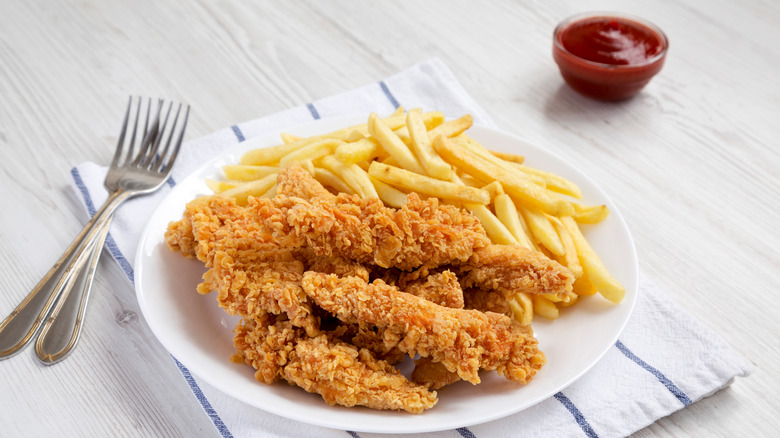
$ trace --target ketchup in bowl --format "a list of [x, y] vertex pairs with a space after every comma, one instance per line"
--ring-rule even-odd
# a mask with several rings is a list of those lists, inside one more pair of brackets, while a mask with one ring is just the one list
[[621, 100], [632, 96], [639, 92], [662, 67], [668, 47], [668, 41], [664, 33], [651, 23], [635, 17], [610, 13], [580, 14], [565, 20], [556, 27], [554, 34], [553, 57], [558, 66], [565, 81], [574, 89], [584, 95], [601, 100]]

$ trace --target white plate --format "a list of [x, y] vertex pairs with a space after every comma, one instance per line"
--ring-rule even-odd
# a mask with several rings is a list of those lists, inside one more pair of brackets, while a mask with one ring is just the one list
[[[237, 163], [247, 146], [240, 144], [211, 161], [178, 184], [153, 214], [142, 236], [135, 262], [135, 283], [140, 307], [149, 326], [165, 348], [199, 378], [231, 396], [257, 408], [298, 421], [331, 428], [380, 433], [419, 433], [457, 428], [495, 420], [523, 410], [550, 397], [576, 380], [592, 367], [616, 341], [628, 320], [637, 299], [638, 275], [636, 252], [626, 224], [616, 207], [600, 189], [584, 174], [559, 158], [512, 135], [477, 126], [468, 131], [472, 137], [495, 150], [523, 154], [528, 165], [566, 176], [580, 186], [586, 203], [605, 203], [612, 212], [604, 222], [583, 231], [609, 270], [626, 287], [626, 297], [620, 305], [613, 305], [599, 296], [590, 297], [563, 312], [557, 320], [549, 322], [539, 318], [534, 320], [534, 328], [548, 362], [532, 382], [525, 386], [508, 381], [494, 373], [481, 373], [482, 383], [476, 386], [461, 381], [439, 392], [439, 404], [420, 415], [360, 408], [330, 407], [320, 397], [284, 383], [266, 385], [254, 380], [252, 367], [233, 363], [229, 359], [234, 352], [231, 332], [238, 319], [226, 315], [218, 308], [214, 294], [200, 296], [195, 289], [205, 269], [200, 262], [184, 258], [168, 249], [164, 241], [164, 233], [169, 222], [180, 219], [186, 203], [197, 196], [210, 193], [203, 178], [220, 178], [222, 164]], [[323, 133], [361, 122], [364, 118], [325, 119], [285, 131], [300, 135]], [[280, 142], [277, 133], [266, 137], [262, 144], [270, 146]]]

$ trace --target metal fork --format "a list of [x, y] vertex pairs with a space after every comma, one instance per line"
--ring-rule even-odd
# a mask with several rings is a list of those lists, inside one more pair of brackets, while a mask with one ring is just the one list
[[[170, 127], [168, 123], [174, 104], [170, 103], [165, 111], [163, 99], [157, 100], [155, 115], [151, 123], [152, 99], [148, 100], [145, 116], [142, 121], [142, 101], [139, 96], [134, 112], [131, 96], [125, 115], [116, 150], [104, 183], [110, 194], [104, 203], [46, 275], [0, 325], [0, 359], [8, 358], [19, 352], [36, 334], [53, 308], [66, 290], [70, 290], [79, 273], [86, 272], [90, 278], [95, 272], [84, 271], [86, 263], [92, 260], [96, 266], [98, 256], [90, 257], [90, 250], [101, 252], [111, 215], [121, 203], [132, 197], [156, 191], [167, 179], [181, 146], [189, 112], [189, 106], [186, 106], [182, 115], [182, 104], [178, 105]], [[125, 144], [130, 119], [134, 119], [129, 141]], [[141, 139], [137, 154], [135, 150], [137, 133]], [[139, 124], [142, 124], [143, 132], [138, 132]], [[80, 323], [73, 329], [81, 331]], [[83, 291], [88, 292], [89, 287], [85, 287]]]

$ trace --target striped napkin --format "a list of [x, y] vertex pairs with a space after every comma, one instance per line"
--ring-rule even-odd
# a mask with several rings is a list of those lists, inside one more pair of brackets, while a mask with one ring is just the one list
[[[749, 375], [752, 367], [720, 337], [670, 301], [650, 279], [640, 274], [640, 292], [633, 316], [619, 339], [600, 362], [575, 383], [540, 404], [500, 420], [478, 425], [428, 434], [435, 437], [497, 437], [626, 436], [731, 384], [735, 378]], [[169, 181], [171, 187], [210, 158], [231, 145], [268, 132], [322, 118], [373, 112], [384, 114], [392, 112], [396, 107], [434, 109], [451, 116], [470, 113], [477, 124], [495, 127], [489, 117], [465, 91], [445, 65], [437, 59], [432, 59], [373, 84], [269, 116], [239, 124], [186, 143]], [[379, 437], [387, 435], [320, 428], [270, 414], [229, 397], [193, 376], [186, 367], [173, 358], [174, 362], [215, 427], [214, 435], [226, 437]], [[116, 213], [107, 242], [108, 250], [132, 283], [134, 278], [133, 261], [140, 236], [148, 218], [171, 188], [165, 186], [159, 193], [129, 201]], [[72, 169], [73, 186], [90, 216], [105, 199], [106, 193], [102, 183], [107, 169], [92, 163], [84, 163]]]

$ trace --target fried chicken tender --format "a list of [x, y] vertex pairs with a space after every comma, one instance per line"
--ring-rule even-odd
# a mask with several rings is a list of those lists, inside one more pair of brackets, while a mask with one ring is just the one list
[[463, 292], [464, 300], [464, 308], [469, 309], [475, 309], [485, 312], [487, 311], [504, 314], [508, 316], [512, 315], [511, 309], [505, 296], [497, 291], [473, 288], [469, 288]]
[[357, 276], [368, 281], [370, 272], [367, 267], [360, 263], [340, 257], [334, 257], [320, 256], [316, 254], [309, 248], [297, 248], [295, 252], [297, 258], [304, 263], [305, 270], [330, 274], [335, 274], [339, 276]]
[[436, 304], [446, 307], [462, 309], [464, 306], [464, 295], [457, 277], [453, 272], [446, 270], [442, 272], [429, 275], [424, 279], [409, 283], [400, 289], [413, 295], [421, 297]]
[[401, 291], [378, 279], [369, 284], [357, 277], [343, 277], [309, 272], [303, 275], [302, 288], [320, 306], [345, 322], [354, 323], [361, 321], [386, 329], [383, 335], [385, 342], [394, 345], [412, 357], [417, 354], [442, 363], [448, 371], [454, 371], [463, 379], [475, 384], [480, 382], [479, 369], [495, 370], [510, 380], [527, 383], [545, 363], [544, 355], [538, 349], [538, 342], [514, 321], [504, 315], [443, 307], [427, 300]]
[[198, 287], [198, 292], [204, 295], [216, 290], [218, 303], [228, 314], [253, 318], [268, 312], [276, 314], [287, 314], [296, 326], [304, 327], [309, 335], [319, 331], [319, 318], [314, 314], [313, 303], [301, 289], [300, 283], [304, 270], [304, 263], [298, 260], [292, 250], [280, 246], [272, 237], [264, 225], [254, 220], [251, 210], [238, 205], [232, 198], [213, 196], [196, 199], [187, 205], [182, 220], [170, 224], [166, 233], [166, 240], [171, 249], [195, 256], [210, 268], [203, 276], [203, 281]]
[[308, 201], [316, 198], [331, 199], [336, 197], [331, 193], [308, 172], [299, 165], [292, 165], [278, 172], [277, 179], [277, 194], [304, 199]]
[[178, 221], [170, 223], [164, 235], [166, 242], [171, 250], [175, 252], [180, 252], [185, 258], [196, 258], [196, 253], [197, 245], [192, 228], [192, 222], [186, 217]]
[[425, 269], [421, 269], [409, 272], [392, 269], [379, 272], [375, 269], [368, 278], [372, 280], [380, 279], [386, 283], [403, 291], [426, 299], [442, 306], [456, 308], [464, 308], [464, 294], [457, 277], [450, 269], [436, 272]]
[[213, 266], [204, 276], [204, 282], [198, 288], [199, 293], [207, 293], [213, 290], [217, 291], [218, 304], [229, 314], [252, 318], [256, 318], [265, 313], [286, 314], [295, 326], [303, 327], [309, 335], [318, 333], [320, 322], [313, 309], [313, 303], [303, 291], [300, 285], [304, 270], [303, 263], [295, 259], [291, 251], [287, 250], [255, 252], [233, 256], [227, 251], [220, 251], [214, 256]]
[[368, 351], [331, 338], [325, 332], [311, 338], [289, 322], [284, 320], [276, 321], [268, 316], [255, 319], [245, 319], [236, 327], [234, 341], [238, 353], [232, 360], [245, 363], [256, 369], [256, 378], [265, 383], [271, 383], [281, 379], [298, 386], [309, 392], [320, 394], [326, 402], [332, 405], [354, 406], [358, 405], [380, 410], [403, 410], [413, 413], [420, 413], [434, 406], [438, 400], [435, 392], [428, 391], [426, 387], [411, 382], [390, 364], [376, 358]]
[[[415, 366], [410, 377], [413, 382], [426, 386], [431, 390], [438, 390], [448, 385], [452, 384], [461, 380], [460, 376], [455, 372], [448, 370], [445, 365], [439, 362], [435, 362], [431, 357], [421, 357], [415, 361]], [[523, 331], [529, 336], [534, 336], [530, 327], [522, 327], [519, 329]]]
[[332, 195], [307, 172], [298, 166], [292, 166], [280, 172], [278, 179], [279, 193], [276, 199], [257, 201], [278, 207], [285, 194], [291, 194], [298, 202], [285, 211], [284, 225], [277, 227], [275, 237], [286, 246], [304, 246], [312, 248], [319, 256], [338, 256], [364, 263], [371, 263], [386, 268], [394, 267], [404, 270], [408, 270], [423, 266], [433, 267], [457, 261], [465, 262], [472, 254], [473, 250], [489, 244], [489, 239], [477, 219], [470, 213], [452, 206], [440, 204], [437, 198], [422, 199], [415, 193], [408, 195], [406, 205], [399, 209], [385, 207], [379, 199], [363, 199], [358, 196], [345, 194]]
[[429, 357], [421, 357], [415, 361], [415, 366], [411, 375], [411, 381], [425, 386], [431, 390], [438, 390], [446, 386], [461, 380], [460, 376], [456, 372], [452, 372], [447, 369], [443, 363], [435, 362]]
[[570, 270], [565, 267], [541, 254], [518, 245], [501, 245], [494, 244], [476, 249], [466, 264], [459, 266], [456, 271], [464, 289], [473, 287], [498, 291], [507, 298], [518, 292], [553, 294], [563, 297], [571, 292], [574, 277]]

